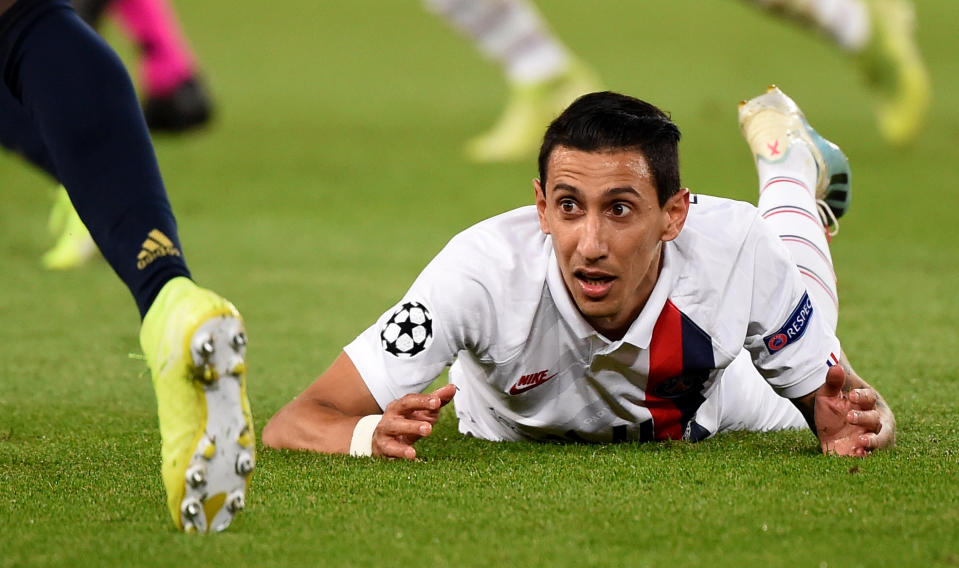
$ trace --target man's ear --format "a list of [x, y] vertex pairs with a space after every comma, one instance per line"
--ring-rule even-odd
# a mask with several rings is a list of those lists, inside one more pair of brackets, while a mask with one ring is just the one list
[[539, 179], [532, 179], [535, 195], [536, 205], [542, 232], [545, 234], [550, 234], [549, 227], [546, 218], [546, 206], [545, 189], [543, 188]]
[[666, 225], [661, 240], [665, 242], [675, 239], [680, 233], [686, 220], [690, 203], [690, 192], [687, 188], [683, 188], [675, 194], [669, 198], [662, 209], [666, 219]]

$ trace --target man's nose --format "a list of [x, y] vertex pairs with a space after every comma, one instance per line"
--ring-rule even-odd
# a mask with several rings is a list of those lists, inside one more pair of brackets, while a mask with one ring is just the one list
[[585, 260], [592, 261], [600, 260], [608, 255], [608, 249], [606, 235], [606, 228], [602, 218], [598, 215], [588, 215], [584, 221], [578, 245], [578, 251]]

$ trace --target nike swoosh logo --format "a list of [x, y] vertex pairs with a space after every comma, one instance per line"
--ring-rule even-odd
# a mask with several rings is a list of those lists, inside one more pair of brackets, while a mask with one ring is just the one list
[[543, 384], [558, 375], [558, 372], [544, 378], [521, 386], [517, 384], [512, 386], [509, 391], [509, 395], [517, 395], [527, 391]]

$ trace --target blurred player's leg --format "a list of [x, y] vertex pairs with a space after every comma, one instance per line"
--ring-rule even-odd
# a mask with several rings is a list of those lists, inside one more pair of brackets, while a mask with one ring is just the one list
[[599, 89], [599, 80], [581, 62], [577, 61], [547, 27], [535, 7], [525, 0], [425, 0], [428, 7], [470, 38], [481, 52], [501, 66], [509, 84], [510, 98], [506, 108], [491, 129], [468, 142], [466, 154], [474, 160], [487, 162], [526, 159], [537, 150], [544, 130], [550, 121], [579, 95]]
[[123, 25], [134, 38], [142, 55], [141, 69], [145, 94], [144, 112], [150, 130], [178, 132], [201, 126], [209, 121], [212, 111], [210, 98], [200, 77], [195, 60], [180, 28], [172, 7], [167, 0], [115, 0], [110, 6], [119, 16]]
[[[168, 202], [150, 140], [132, 86], [120, 60], [92, 30], [82, 24], [62, 0], [20, 1], [4, 17], [17, 16], [11, 29], [3, 37], [5, 84], [19, 110], [31, 119], [21, 136], [32, 138], [38, 134], [58, 180], [63, 183], [86, 226], [111, 265], [131, 291], [143, 315], [164, 282], [173, 276], [189, 275], [180, 250], [175, 221]], [[148, 232], [155, 229], [168, 237], [170, 253], [138, 266], [136, 261]]]
[[915, 16], [912, 4], [904, 0], [869, 0], [868, 4], [873, 24], [870, 42], [860, 53], [861, 62], [868, 80], [873, 87], [877, 97], [877, 109], [880, 132], [892, 143], [903, 144], [910, 142], [920, 134], [931, 100], [930, 79], [914, 38]]
[[798, 106], [777, 88], [771, 87], [766, 93], [740, 105], [739, 116], [740, 127], [754, 155], [759, 177], [759, 211], [779, 235], [800, 270], [816, 309], [835, 331], [838, 317], [838, 298], [835, 275], [828, 243], [828, 224], [847, 211], [851, 202], [850, 173], [847, 160], [838, 147], [822, 138], [810, 127]]
[[[32, 119], [19, 102], [4, 85], [0, 84], [0, 145], [9, 150], [19, 155], [54, 178], [57, 177], [56, 168], [42, 138], [33, 125]], [[0, 34], [4, 31], [0, 27]], [[0, 60], [0, 66], [4, 61]], [[2, 43], [2, 34], [0, 39]]]
[[245, 337], [239, 315], [230, 303], [192, 283], [182, 254], [173, 217], [147, 130], [132, 85], [117, 55], [87, 26], [83, 24], [65, 0], [22, 0], [12, 5], [0, 3], [0, 57], [0, 91], [0, 126], [27, 117], [19, 131], [4, 132], [3, 143], [15, 151], [41, 141], [32, 158], [63, 182], [78, 213], [111, 266], [129, 288], [144, 319], [140, 338], [155, 386], [162, 442], [163, 474], [171, 514], [178, 527], [202, 531], [224, 528], [243, 504], [243, 494], [253, 462], [252, 423], [245, 395]]
[[832, 37], [841, 48], [856, 55], [875, 96], [878, 127], [883, 136], [893, 144], [906, 144], [917, 137], [924, 123], [931, 97], [930, 81], [914, 37], [915, 17], [913, 7], [909, 0], [752, 0], [757, 4], [814, 25]]
[[782, 13], [788, 17], [813, 25], [829, 35], [844, 49], [854, 51], [862, 49], [867, 43], [870, 33], [870, 17], [864, 0], [751, 0], [764, 8]]
[[[80, 17], [95, 29], [104, 11], [109, 4], [120, 14], [121, 22], [134, 38], [143, 56], [141, 64], [145, 94], [144, 111], [148, 125], [152, 130], [178, 132], [201, 126], [209, 121], [212, 111], [210, 98], [199, 76], [194, 59], [177, 25], [172, 9], [165, 0], [73, 0], [74, 7]], [[40, 257], [43, 266], [52, 270], [70, 269], [81, 266], [96, 254], [96, 247], [62, 189], [57, 194], [50, 216], [49, 230], [55, 239], [54, 246]]]
[[[96, 247], [70, 201], [65, 189], [61, 186], [56, 191], [53, 205], [48, 221], [48, 231], [55, 240], [53, 247], [42, 255], [41, 262], [46, 269], [56, 270], [79, 267], [96, 254]], [[33, 125], [31, 117], [6, 88], [0, 88], [0, 145], [13, 151], [54, 178], [58, 177], [53, 161], [39, 132]]]

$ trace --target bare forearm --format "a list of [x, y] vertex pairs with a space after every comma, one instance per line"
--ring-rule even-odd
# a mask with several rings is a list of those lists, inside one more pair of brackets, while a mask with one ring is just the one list
[[382, 412], [352, 362], [345, 353], [341, 353], [331, 366], [295, 399], [280, 410], [269, 422], [264, 429], [262, 436], [263, 443], [270, 447], [314, 451], [322, 453], [349, 453], [354, 427], [363, 416]]
[[323, 453], [349, 453], [350, 443], [353, 431], [361, 416], [350, 416], [328, 405], [301, 396], [286, 406], [271, 419], [263, 430], [262, 439], [265, 445], [279, 449], [308, 450]]
[[[364, 396], [350, 399], [343, 410], [327, 400], [310, 397], [310, 389], [285, 407], [270, 420], [263, 432], [263, 442], [268, 446], [276, 448], [309, 450], [324, 453], [338, 453], [358, 455], [372, 455], [393, 458], [416, 459], [416, 452], [412, 444], [430, 434], [442, 408], [451, 401], [456, 391], [454, 385], [446, 385], [429, 394], [412, 393], [393, 401], [381, 410], [368, 391]], [[377, 414], [377, 420], [359, 428], [354, 442], [354, 433], [362, 417]]]

